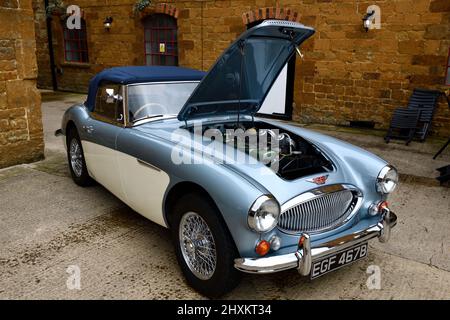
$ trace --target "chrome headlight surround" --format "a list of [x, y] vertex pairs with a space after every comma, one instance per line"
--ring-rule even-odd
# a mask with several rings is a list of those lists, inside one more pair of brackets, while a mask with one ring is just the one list
[[378, 175], [376, 185], [377, 191], [382, 194], [389, 194], [393, 192], [398, 184], [399, 176], [397, 171], [393, 166], [389, 165], [387, 165], [382, 169]]
[[249, 211], [247, 220], [249, 228], [254, 231], [260, 233], [268, 232], [272, 230], [276, 227], [280, 213], [281, 209], [279, 204], [273, 197], [266, 195], [261, 196], [254, 202]]

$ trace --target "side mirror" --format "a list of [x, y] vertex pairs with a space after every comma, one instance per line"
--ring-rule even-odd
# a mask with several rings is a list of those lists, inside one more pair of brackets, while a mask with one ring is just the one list
[[121, 95], [117, 94], [115, 94], [114, 89], [110, 88], [108, 88], [104, 91], [106, 91], [106, 103], [109, 104], [115, 103], [118, 101], [122, 101], [123, 99], [123, 97]]

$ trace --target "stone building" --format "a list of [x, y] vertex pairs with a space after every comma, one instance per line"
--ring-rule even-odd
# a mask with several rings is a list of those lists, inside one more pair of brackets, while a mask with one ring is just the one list
[[34, 18], [31, 0], [8, 0], [0, 2], [0, 168], [20, 163], [36, 161], [43, 158], [44, 147], [42, 125], [40, 95], [36, 87], [37, 69], [35, 51], [35, 45]]
[[[154, 0], [142, 11], [134, 10], [136, 0], [76, 0], [83, 18], [82, 30], [74, 32], [65, 29], [64, 10], [51, 10], [52, 53], [55, 58], [50, 60], [44, 0], [33, 0], [36, 20], [37, 54], [39, 70], [38, 85], [43, 88], [85, 92], [90, 76], [107, 67], [123, 65], [172, 64], [206, 70], [229, 44], [244, 30], [267, 18], [299, 21], [316, 29], [316, 35], [303, 45], [304, 58], [290, 63], [287, 79], [293, 79], [293, 97], [286, 96], [286, 109], [293, 120], [335, 124], [347, 124], [351, 121], [374, 121], [377, 128], [386, 128], [394, 108], [405, 104], [413, 88], [422, 87], [446, 90], [446, 75], [449, 63], [450, 31], [450, 0], [442, 0], [265, 0]], [[442, 136], [450, 136], [450, 111], [443, 99], [434, 120], [433, 131]], [[381, 29], [364, 30], [362, 20], [370, 5], [379, 6], [381, 13]], [[105, 22], [110, 22], [110, 28], [105, 28]]]

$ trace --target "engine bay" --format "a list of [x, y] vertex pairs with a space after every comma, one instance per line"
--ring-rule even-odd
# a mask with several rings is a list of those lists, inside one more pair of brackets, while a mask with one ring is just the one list
[[[221, 136], [223, 142], [237, 149], [242, 151], [261, 162], [275, 171], [278, 176], [286, 180], [294, 180], [306, 176], [314, 174], [328, 172], [333, 170], [333, 165], [316, 146], [299, 136], [293, 133], [262, 121], [243, 121], [238, 123], [233, 122], [210, 123], [202, 125], [202, 135], [210, 137], [213, 141], [215, 137]], [[187, 128], [193, 133], [194, 127]]]

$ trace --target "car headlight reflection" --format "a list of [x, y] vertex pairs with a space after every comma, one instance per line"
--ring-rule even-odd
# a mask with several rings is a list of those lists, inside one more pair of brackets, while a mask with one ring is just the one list
[[392, 193], [395, 189], [398, 183], [399, 178], [397, 170], [392, 166], [388, 165], [383, 168], [380, 172], [377, 179], [377, 191], [383, 194], [387, 194]]
[[271, 231], [277, 224], [280, 213], [280, 207], [277, 201], [273, 198], [265, 195], [258, 198], [254, 203], [250, 209], [248, 215], [248, 224], [251, 229], [259, 233]]

